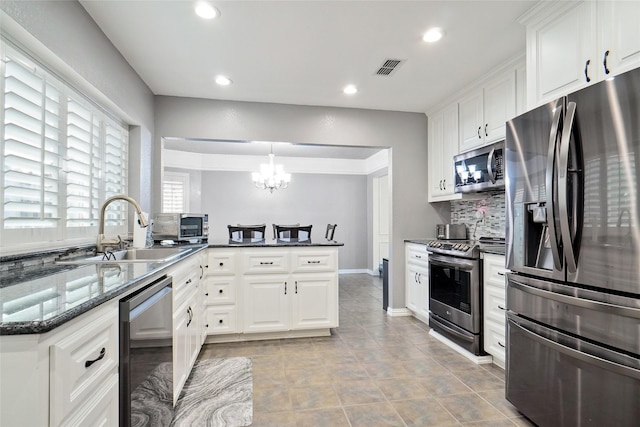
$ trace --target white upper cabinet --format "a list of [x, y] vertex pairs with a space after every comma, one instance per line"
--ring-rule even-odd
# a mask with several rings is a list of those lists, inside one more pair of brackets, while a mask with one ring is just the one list
[[515, 70], [509, 70], [508, 72], [501, 74], [486, 82], [483, 87], [471, 92], [460, 101], [459, 106], [460, 129], [459, 152], [463, 152], [503, 139], [506, 133], [505, 122], [516, 115], [516, 87]]
[[529, 109], [609, 77], [640, 66], [640, 1], [585, 1], [583, 2], [560, 2], [554, 3], [544, 2], [532, 9], [523, 20], [527, 27], [527, 95]]
[[429, 116], [429, 130], [428, 153], [429, 159], [428, 163], [429, 167], [429, 193], [428, 198], [429, 202], [442, 201], [456, 199], [462, 195], [454, 193], [455, 181], [453, 163], [453, 158], [458, 152], [458, 104], [455, 103]]

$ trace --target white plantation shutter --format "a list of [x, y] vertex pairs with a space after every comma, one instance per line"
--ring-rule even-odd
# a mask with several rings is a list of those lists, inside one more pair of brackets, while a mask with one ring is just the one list
[[[18, 248], [42, 242], [54, 247], [57, 241], [63, 245], [66, 239], [94, 240], [96, 236], [100, 207], [107, 198], [117, 194], [128, 194], [128, 131], [125, 125], [113, 119], [88, 99], [60, 80], [34, 60], [2, 40], [1, 84], [0, 150], [2, 154], [0, 177], [0, 200], [2, 204], [2, 216], [0, 224], [0, 246]], [[126, 231], [128, 206], [125, 202], [111, 204], [107, 210], [107, 226], [115, 226], [118, 231]]]
[[163, 203], [162, 211], [168, 213], [173, 213], [188, 212], [189, 210], [188, 196], [189, 180], [189, 175], [184, 173], [172, 172], [165, 172], [163, 180], [163, 187], [162, 191]]
[[60, 130], [60, 83], [45, 75], [35, 68], [27, 68], [22, 62], [4, 59], [4, 121], [3, 132], [4, 228], [12, 229], [21, 228], [56, 228], [58, 224], [60, 203], [59, 190], [60, 168]]

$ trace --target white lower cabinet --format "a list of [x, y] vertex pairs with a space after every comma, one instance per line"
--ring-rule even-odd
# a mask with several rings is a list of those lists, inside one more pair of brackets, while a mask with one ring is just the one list
[[172, 277], [173, 285], [173, 398], [175, 404], [179, 396], [199, 353], [202, 343], [201, 319], [202, 314], [200, 290], [200, 279], [202, 272], [200, 261], [200, 257], [191, 257], [181, 262], [166, 274]]
[[107, 302], [92, 310], [47, 333], [28, 335], [12, 335], [0, 337], [0, 426], [76, 426], [95, 425], [118, 426], [118, 377], [119, 355], [118, 332], [118, 300]]
[[336, 327], [338, 324], [338, 280], [337, 275], [330, 273], [309, 273], [305, 274], [296, 274], [292, 275], [293, 283], [293, 292], [290, 296], [291, 306], [291, 329], [315, 329]]
[[483, 265], [484, 269], [483, 278], [483, 314], [484, 350], [493, 356], [494, 363], [504, 368], [506, 359], [505, 352], [506, 343], [505, 338], [506, 318], [505, 261], [505, 257], [501, 255], [484, 253], [483, 258]]
[[244, 278], [243, 295], [243, 314], [244, 322], [243, 329], [244, 333], [259, 332], [271, 332], [288, 330], [290, 325], [290, 295], [292, 284], [288, 275], [258, 275]]
[[417, 317], [423, 321], [428, 322], [429, 312], [429, 281], [428, 252], [426, 252], [426, 245], [413, 243], [405, 243], [405, 283], [407, 308]]

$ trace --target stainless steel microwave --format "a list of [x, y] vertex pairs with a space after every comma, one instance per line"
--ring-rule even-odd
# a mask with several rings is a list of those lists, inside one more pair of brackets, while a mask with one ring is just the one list
[[154, 240], [172, 240], [177, 241], [200, 240], [204, 240], [208, 239], [209, 226], [208, 223], [208, 214], [178, 213], [160, 213], [154, 215], [152, 228], [152, 232]]
[[505, 153], [504, 140], [496, 143], [471, 151], [454, 156], [455, 184], [454, 191], [457, 193], [468, 193], [503, 189], [505, 185], [504, 178], [504, 157]]

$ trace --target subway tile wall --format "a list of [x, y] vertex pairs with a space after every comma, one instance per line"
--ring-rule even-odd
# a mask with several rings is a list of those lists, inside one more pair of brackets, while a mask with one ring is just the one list
[[[457, 200], [451, 201], [451, 223], [456, 224], [464, 223], [467, 227], [467, 235], [469, 239], [478, 239], [481, 237], [505, 237], [505, 194], [503, 190], [499, 192], [479, 193], [480, 198], [469, 200]], [[484, 215], [484, 222], [482, 219]]]

